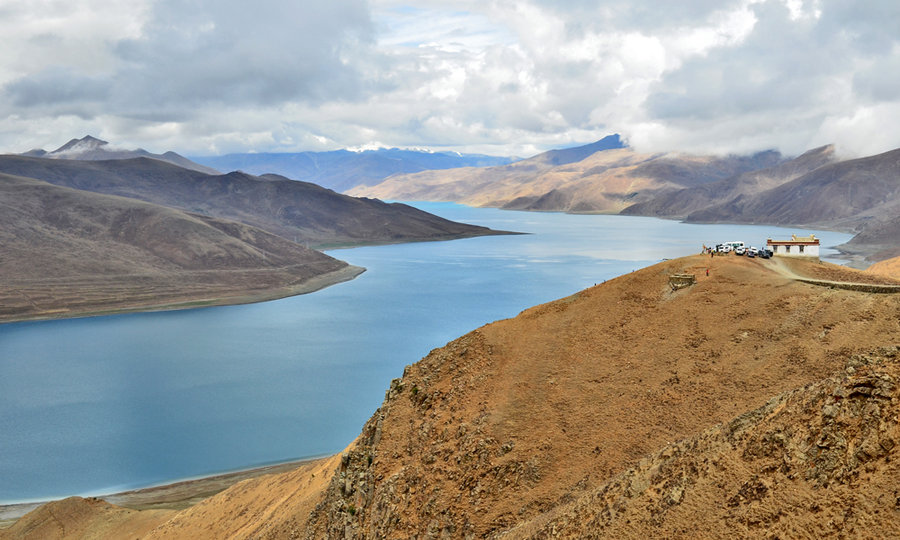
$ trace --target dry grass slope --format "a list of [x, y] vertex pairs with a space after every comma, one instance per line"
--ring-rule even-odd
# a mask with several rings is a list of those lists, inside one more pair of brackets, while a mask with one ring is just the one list
[[[795, 522], [824, 537], [857, 531], [879, 536], [895, 533], [895, 446], [897, 387], [892, 348], [900, 344], [900, 297], [815, 286], [795, 281], [768, 262], [734, 257], [693, 256], [661, 263], [478, 329], [429, 354], [392, 383], [381, 406], [349, 449], [318, 471], [269, 477], [237, 486], [167, 521], [152, 534], [174, 538], [193, 537], [205, 530], [220, 536], [325, 538], [429, 538], [585, 536], [610, 537], [691, 536], [695, 520], [699, 530], [758, 537], [770, 531], [790, 536]], [[797, 263], [792, 270], [851, 282], [858, 273], [819, 263]], [[672, 292], [667, 276], [687, 272], [697, 275], [697, 284]], [[858, 355], [886, 346], [872, 362]], [[822, 505], [807, 493], [823, 494]], [[612, 532], [586, 527], [595, 522]]]
[[73, 315], [129, 309], [141, 309], [250, 299], [255, 296], [296, 294], [324, 275], [338, 281], [354, 276], [347, 264], [264, 231], [240, 223], [192, 214], [131, 199], [60, 187], [37, 180], [0, 174], [0, 244], [4, 245], [0, 261], [0, 321]]

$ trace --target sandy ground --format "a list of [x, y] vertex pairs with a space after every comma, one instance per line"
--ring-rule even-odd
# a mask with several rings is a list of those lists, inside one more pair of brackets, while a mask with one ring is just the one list
[[[121, 507], [137, 510], [180, 510], [191, 507], [201, 501], [226, 489], [239, 482], [264, 475], [288, 472], [299, 467], [317, 464], [328, 458], [312, 458], [238, 471], [207, 477], [183, 481], [164, 485], [101, 496], [105, 501]], [[43, 502], [18, 504], [0, 505], [0, 528], [7, 528], [22, 516], [41, 506]]]

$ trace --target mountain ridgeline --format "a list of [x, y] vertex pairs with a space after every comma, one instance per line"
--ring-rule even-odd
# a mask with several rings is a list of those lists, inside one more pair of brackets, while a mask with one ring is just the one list
[[5, 286], [0, 293], [0, 322], [36, 318], [67, 317], [111, 312], [188, 307], [257, 301], [307, 292], [356, 276], [364, 269], [353, 267], [311, 248], [452, 239], [502, 233], [482, 227], [453, 222], [403, 204], [346, 196], [319, 186], [274, 175], [255, 176], [240, 172], [211, 174], [202, 167], [187, 167], [176, 154], [153, 155], [142, 151], [110, 151], [105, 141], [87, 137], [73, 140], [56, 151], [0, 156], [0, 235], [4, 249], [0, 264]]
[[42, 149], [35, 149], [23, 154], [23, 156], [53, 159], [60, 159], [90, 161], [115, 160], [145, 157], [169, 163], [188, 169], [211, 174], [220, 174], [217, 170], [200, 164], [171, 151], [160, 154], [154, 154], [143, 149], [131, 150], [111, 147], [108, 142], [88, 135], [80, 139], [72, 139], [57, 149], [49, 152]]
[[559, 159], [559, 151], [553, 151], [500, 167], [473, 168], [395, 175], [374, 186], [359, 186], [346, 192], [353, 195], [408, 200], [437, 200], [518, 210], [555, 211], [578, 213], [611, 213], [681, 219], [693, 222], [767, 224], [830, 229], [858, 233], [852, 241], [840, 247], [846, 254], [862, 259], [877, 260], [900, 255], [900, 149], [856, 160], [839, 160], [833, 146], [822, 146], [795, 157], [786, 157], [771, 150], [747, 156], [697, 156], [669, 153], [644, 155], [616, 144], [596, 151], [597, 143], [564, 151], [572, 159]]
[[487, 228], [452, 222], [403, 204], [388, 204], [377, 200], [356, 198], [336, 193], [317, 185], [273, 175], [259, 177], [240, 172], [213, 175], [191, 170], [150, 158], [141, 158], [99, 161], [80, 161], [0, 155], [0, 172], [37, 179], [57, 185], [93, 192], [132, 198], [185, 211], [238, 221], [314, 247], [370, 244], [459, 238], [495, 233]]
[[218, 156], [192, 157], [193, 161], [224, 171], [240, 170], [252, 174], [276, 174], [297, 180], [309, 182], [338, 191], [344, 191], [358, 185], [373, 185], [394, 174], [405, 174], [433, 169], [449, 169], [463, 167], [480, 167], [502, 165], [512, 162], [514, 158], [450, 152], [435, 152], [394, 148], [358, 151], [342, 150], [321, 152], [279, 153], [243, 153]]

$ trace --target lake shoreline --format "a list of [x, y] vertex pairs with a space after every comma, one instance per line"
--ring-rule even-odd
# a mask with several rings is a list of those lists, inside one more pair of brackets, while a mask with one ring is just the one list
[[[221, 492], [239, 482], [265, 475], [285, 472], [326, 459], [331, 456], [319, 456], [239, 470], [184, 480], [180, 480], [164, 484], [109, 494], [93, 496], [115, 505], [136, 510], [158, 509], [181, 510], [192, 506], [203, 500]], [[8, 528], [23, 516], [45, 504], [63, 499], [50, 499], [40, 501], [4, 504], [0, 506], [0, 529]]]
[[[306, 381], [341, 380], [341, 392], [371, 395], [376, 407], [385, 385], [404, 364], [422, 357], [431, 348], [481, 325], [558, 298], [654, 262], [657, 257], [677, 257], [715, 239], [749, 236], [766, 237], [757, 231], [709, 232], [680, 226], [658, 218], [630, 217], [625, 224], [619, 215], [606, 220], [552, 213], [471, 209], [454, 206], [436, 207], [472, 221], [486, 217], [496, 229], [520, 229], [531, 234], [475, 238], [468, 242], [427, 242], [357, 249], [352, 255], [353, 264], [372, 269], [372, 276], [345, 288], [295, 301], [273, 302], [268, 314], [263, 307], [251, 307], [252, 320], [246, 320], [243, 309], [193, 310], [198, 328], [192, 330], [190, 316], [107, 318], [94, 324], [22, 325], [8, 345], [6, 357], [19, 359], [11, 368], [53, 358], [45, 354], [29, 355], [31, 335], [51, 330], [64, 346], [86, 352], [72, 359], [66, 376], [22, 367], [9, 378], [23, 387], [37, 374], [45, 387], [49, 381], [80, 396], [85, 385], [99, 379], [98, 393], [112, 389], [109, 409], [88, 410], [97, 417], [71, 414], [63, 422], [57, 413], [42, 415], [26, 411], [34, 420], [12, 410], [13, 425], [81, 426], [84, 418], [92, 419], [91, 425], [104, 425], [104, 411], [132, 410], [135, 400], [144, 403], [158, 395], [134, 384], [136, 398], [119, 398], [121, 383], [130, 384], [132, 372], [153, 377], [164, 373], [162, 392], [199, 388], [171, 403], [193, 403], [191, 420], [175, 415], [174, 432], [220, 410], [211, 403], [240, 401], [257, 418], [274, 419], [271, 429], [256, 429], [254, 422], [241, 426], [240, 436], [255, 440], [272, 440], [274, 458], [307, 455], [342, 447], [345, 439], [317, 449], [303, 448], [304, 440], [289, 441], [277, 427], [290, 417], [305, 435], [321, 427], [317, 416], [308, 421], [299, 411], [305, 411], [304, 395], [319, 396], [322, 385]], [[10, 491], [6, 500], [19, 502], [45, 500], [40, 493], [61, 493], [52, 488], [67, 479], [66, 472], [41, 463], [38, 469], [48, 487], [37, 489], [36, 475], [10, 470], [10, 478], [23, 488]], [[159, 361], [142, 350], [132, 356], [124, 346], [94, 351], [93, 343], [117, 344], [133, 334], [145, 348], [161, 335], [184, 336], [188, 347], [160, 345]], [[372, 413], [350, 410], [324, 424], [330, 434], [361, 417]], [[258, 342], [261, 327], [289, 336], [278, 342], [279, 351], [268, 351]], [[219, 366], [232, 368], [220, 380], [223, 392], [207, 390], [205, 373]], [[253, 385], [238, 375], [249, 351], [257, 360], [251, 365], [255, 378], [273, 382]], [[85, 482], [73, 473], [72, 493], [100, 494], [89, 477]], [[228, 424], [201, 434], [212, 442], [230, 437]], [[134, 449], [109, 445], [109, 453], [131, 460]], [[122, 475], [99, 485], [141, 485]], [[216, 344], [216, 354], [204, 355], [199, 344]], [[43, 402], [24, 395], [23, 402], [50, 410]], [[266, 395], [259, 405], [243, 398], [248, 395]], [[267, 460], [231, 461], [237, 467]], [[149, 444], [136, 434], [131, 446]], [[486, 297], [498, 299], [491, 307], [484, 306]], [[411, 341], [409, 328], [415, 328], [418, 341]], [[52, 464], [72, 461], [63, 455]], [[233, 397], [228, 393], [233, 387], [242, 391]], [[106, 443], [108, 438], [105, 431], [98, 433]], [[648, 245], [647, 238], [656, 238], [655, 245]], [[165, 473], [157, 478], [179, 478]], [[336, 405], [344, 405], [346, 395]]]
[[349, 264], [336, 270], [309, 278], [297, 284], [262, 290], [237, 290], [218, 296], [198, 295], [194, 296], [188, 295], [179, 300], [160, 304], [148, 305], [133, 304], [115, 307], [95, 307], [85, 306], [79, 309], [69, 310], [64, 307], [48, 308], [43, 312], [18, 316], [14, 315], [0, 316], [0, 324], [65, 319], [82, 318], [131, 313], [143, 313], [192, 309], [207, 307], [239, 305], [270, 301], [299, 295], [312, 293], [331, 286], [354, 279], [366, 271], [365, 268]]

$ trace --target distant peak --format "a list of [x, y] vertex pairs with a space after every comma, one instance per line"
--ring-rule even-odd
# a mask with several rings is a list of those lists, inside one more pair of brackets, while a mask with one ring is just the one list
[[347, 147], [346, 150], [352, 152], [356, 153], [360, 153], [368, 151], [373, 151], [380, 150], [388, 148], [387, 147], [377, 142], [370, 142], [365, 144], [353, 147]]
[[90, 135], [87, 135], [80, 139], [72, 139], [64, 145], [50, 153], [54, 154], [85, 151], [98, 148], [107, 145], [108, 142], [94, 137]]

